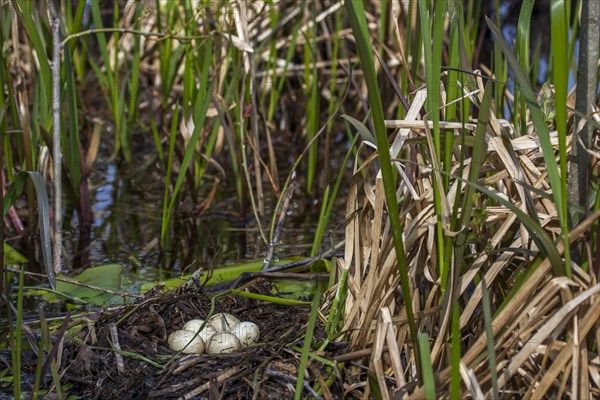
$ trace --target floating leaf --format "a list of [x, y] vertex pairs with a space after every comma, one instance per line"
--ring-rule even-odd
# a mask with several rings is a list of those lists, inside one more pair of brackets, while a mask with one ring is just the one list
[[[238, 278], [243, 273], [260, 272], [264, 264], [262, 259], [257, 261], [247, 262], [216, 267], [211, 271], [201, 271], [198, 273], [189, 274], [173, 278], [163, 281], [144, 283], [141, 287], [140, 294], [143, 294], [150, 290], [157, 285], [162, 285], [168, 290], [174, 289], [189, 281], [190, 279], [195, 278], [201, 283], [208, 287], [231, 281]], [[303, 259], [300, 257], [291, 257], [280, 260], [276, 263], [271, 263], [272, 266], [282, 265]]]
[[[117, 264], [107, 264], [87, 269], [79, 275], [74, 277], [57, 276], [60, 278], [67, 279], [100, 288], [115, 291], [120, 289], [121, 281], [122, 266]], [[91, 304], [103, 304], [109, 301], [113, 302], [113, 297], [120, 297], [98, 290], [61, 281], [56, 281], [56, 291], [62, 294], [80, 299]]]
[[298, 300], [304, 300], [313, 296], [319, 287], [321, 291], [327, 290], [327, 280], [319, 279], [302, 280], [296, 279], [287, 279], [285, 280], [277, 280], [272, 282], [274, 289], [273, 294], [282, 298]]
[[12, 247], [5, 242], [4, 245], [4, 255], [5, 253], [4, 265], [23, 263], [25, 263], [27, 260], [22, 254]]

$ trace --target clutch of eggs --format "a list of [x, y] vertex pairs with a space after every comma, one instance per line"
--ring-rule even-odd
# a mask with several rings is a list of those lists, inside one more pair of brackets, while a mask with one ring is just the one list
[[260, 333], [258, 326], [252, 322], [246, 321], [241, 322], [233, 315], [226, 313], [219, 313], [214, 315], [207, 321], [200, 319], [194, 319], [187, 322], [182, 329], [174, 332], [169, 336], [168, 341], [169, 346], [172, 350], [181, 352], [187, 354], [200, 354], [206, 351], [209, 354], [225, 354], [234, 352], [242, 349], [250, 345], [258, 340]]

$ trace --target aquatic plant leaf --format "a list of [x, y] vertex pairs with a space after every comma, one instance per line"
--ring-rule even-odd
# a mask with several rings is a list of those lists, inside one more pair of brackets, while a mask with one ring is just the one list
[[316, 273], [317, 272], [330, 272], [331, 270], [331, 261], [323, 258], [320, 258], [311, 263], [309, 268], [310, 272]]
[[298, 300], [302, 299], [311, 298], [316, 292], [318, 287], [322, 291], [327, 290], [327, 280], [310, 279], [310, 280], [287, 279], [285, 280], [277, 280], [272, 282], [273, 287], [274, 289], [273, 294], [282, 298]]
[[[264, 264], [263, 260], [254, 261], [216, 267], [211, 271], [202, 271], [173, 278], [163, 281], [156, 281], [144, 283], [139, 290], [141, 295], [158, 285], [164, 286], [166, 290], [172, 290], [188, 282], [193, 278], [198, 279], [198, 281], [208, 287], [231, 281], [238, 278], [243, 273], [260, 272]], [[283, 265], [289, 263], [302, 259], [302, 257], [289, 257], [291, 258], [282, 259], [275, 263], [271, 263], [271, 266]]]
[[25, 263], [27, 260], [20, 252], [15, 249], [5, 242], [4, 245], [4, 252], [5, 256], [4, 261], [4, 265], [23, 263]]
[[[118, 264], [107, 264], [100, 266], [89, 268], [76, 277], [71, 277], [59, 276], [62, 278], [82, 283], [100, 288], [114, 291], [120, 289], [121, 281], [122, 266]], [[92, 304], [101, 304], [107, 301], [114, 296], [109, 293], [103, 292], [98, 290], [61, 281], [57, 281], [56, 288], [57, 292], [73, 297], [78, 298]]]

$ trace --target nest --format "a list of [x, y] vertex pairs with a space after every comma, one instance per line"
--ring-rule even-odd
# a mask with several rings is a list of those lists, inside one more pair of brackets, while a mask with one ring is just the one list
[[[200, 288], [181, 289], [171, 292], [150, 291], [144, 300], [112, 312], [101, 312], [78, 333], [79, 343], [72, 341], [66, 344], [62, 359], [63, 384], [74, 384], [69, 393], [76, 393], [79, 398], [119, 399], [128, 398], [235, 398], [291, 398], [295, 386], [300, 356], [291, 346], [302, 347], [310, 310], [309, 306], [283, 306], [232, 295], [220, 297], [215, 302], [215, 312], [227, 312], [258, 325], [261, 332], [258, 344], [234, 353], [221, 355], [177, 355], [167, 347], [167, 336], [180, 328], [190, 319], [207, 317], [211, 309], [211, 298]], [[308, 367], [321, 378], [328, 379], [327, 372], [321, 364]], [[313, 337], [314, 344], [324, 339], [324, 328], [317, 324]], [[307, 375], [304, 387], [311, 391], [314, 384]], [[267, 293], [265, 286], [253, 288]]]

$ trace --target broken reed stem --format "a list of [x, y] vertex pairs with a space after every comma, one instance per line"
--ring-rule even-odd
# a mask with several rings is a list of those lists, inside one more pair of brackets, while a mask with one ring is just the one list
[[[264, 371], [268, 375], [289, 382], [297, 382], [297, 377], [289, 375], [273, 369], [268, 368]], [[318, 399], [322, 398], [307, 382], [303, 382], [303, 387], [312, 394], [311, 395]]]
[[62, 261], [61, 257], [62, 247], [62, 178], [61, 163], [62, 159], [60, 133], [61, 133], [60, 114], [60, 55], [61, 51], [60, 30], [60, 21], [58, 11], [55, 6], [54, 2], [51, 0], [48, 3], [48, 12], [51, 23], [53, 50], [52, 73], [52, 104], [53, 126], [53, 166], [54, 178], [53, 182], [54, 192], [54, 231], [53, 254], [53, 269], [55, 274], [60, 273], [62, 268]]
[[[109, 326], [112, 344], [117, 350], [122, 351], [121, 348], [116, 324], [112, 321]], [[115, 351], [114, 354], [117, 367], [118, 374], [121, 375], [124, 373], [125, 369], [123, 356], [119, 352]]]
[[264, 261], [263, 270], [269, 267], [272, 261], [273, 254], [283, 228], [283, 223], [287, 214], [293, 194], [293, 192], [295, 189], [295, 184], [296, 174], [294, 170], [291, 176], [290, 183], [282, 194], [284, 198], [283, 202], [279, 216], [272, 239], [268, 243], [268, 249], [267, 256]]

